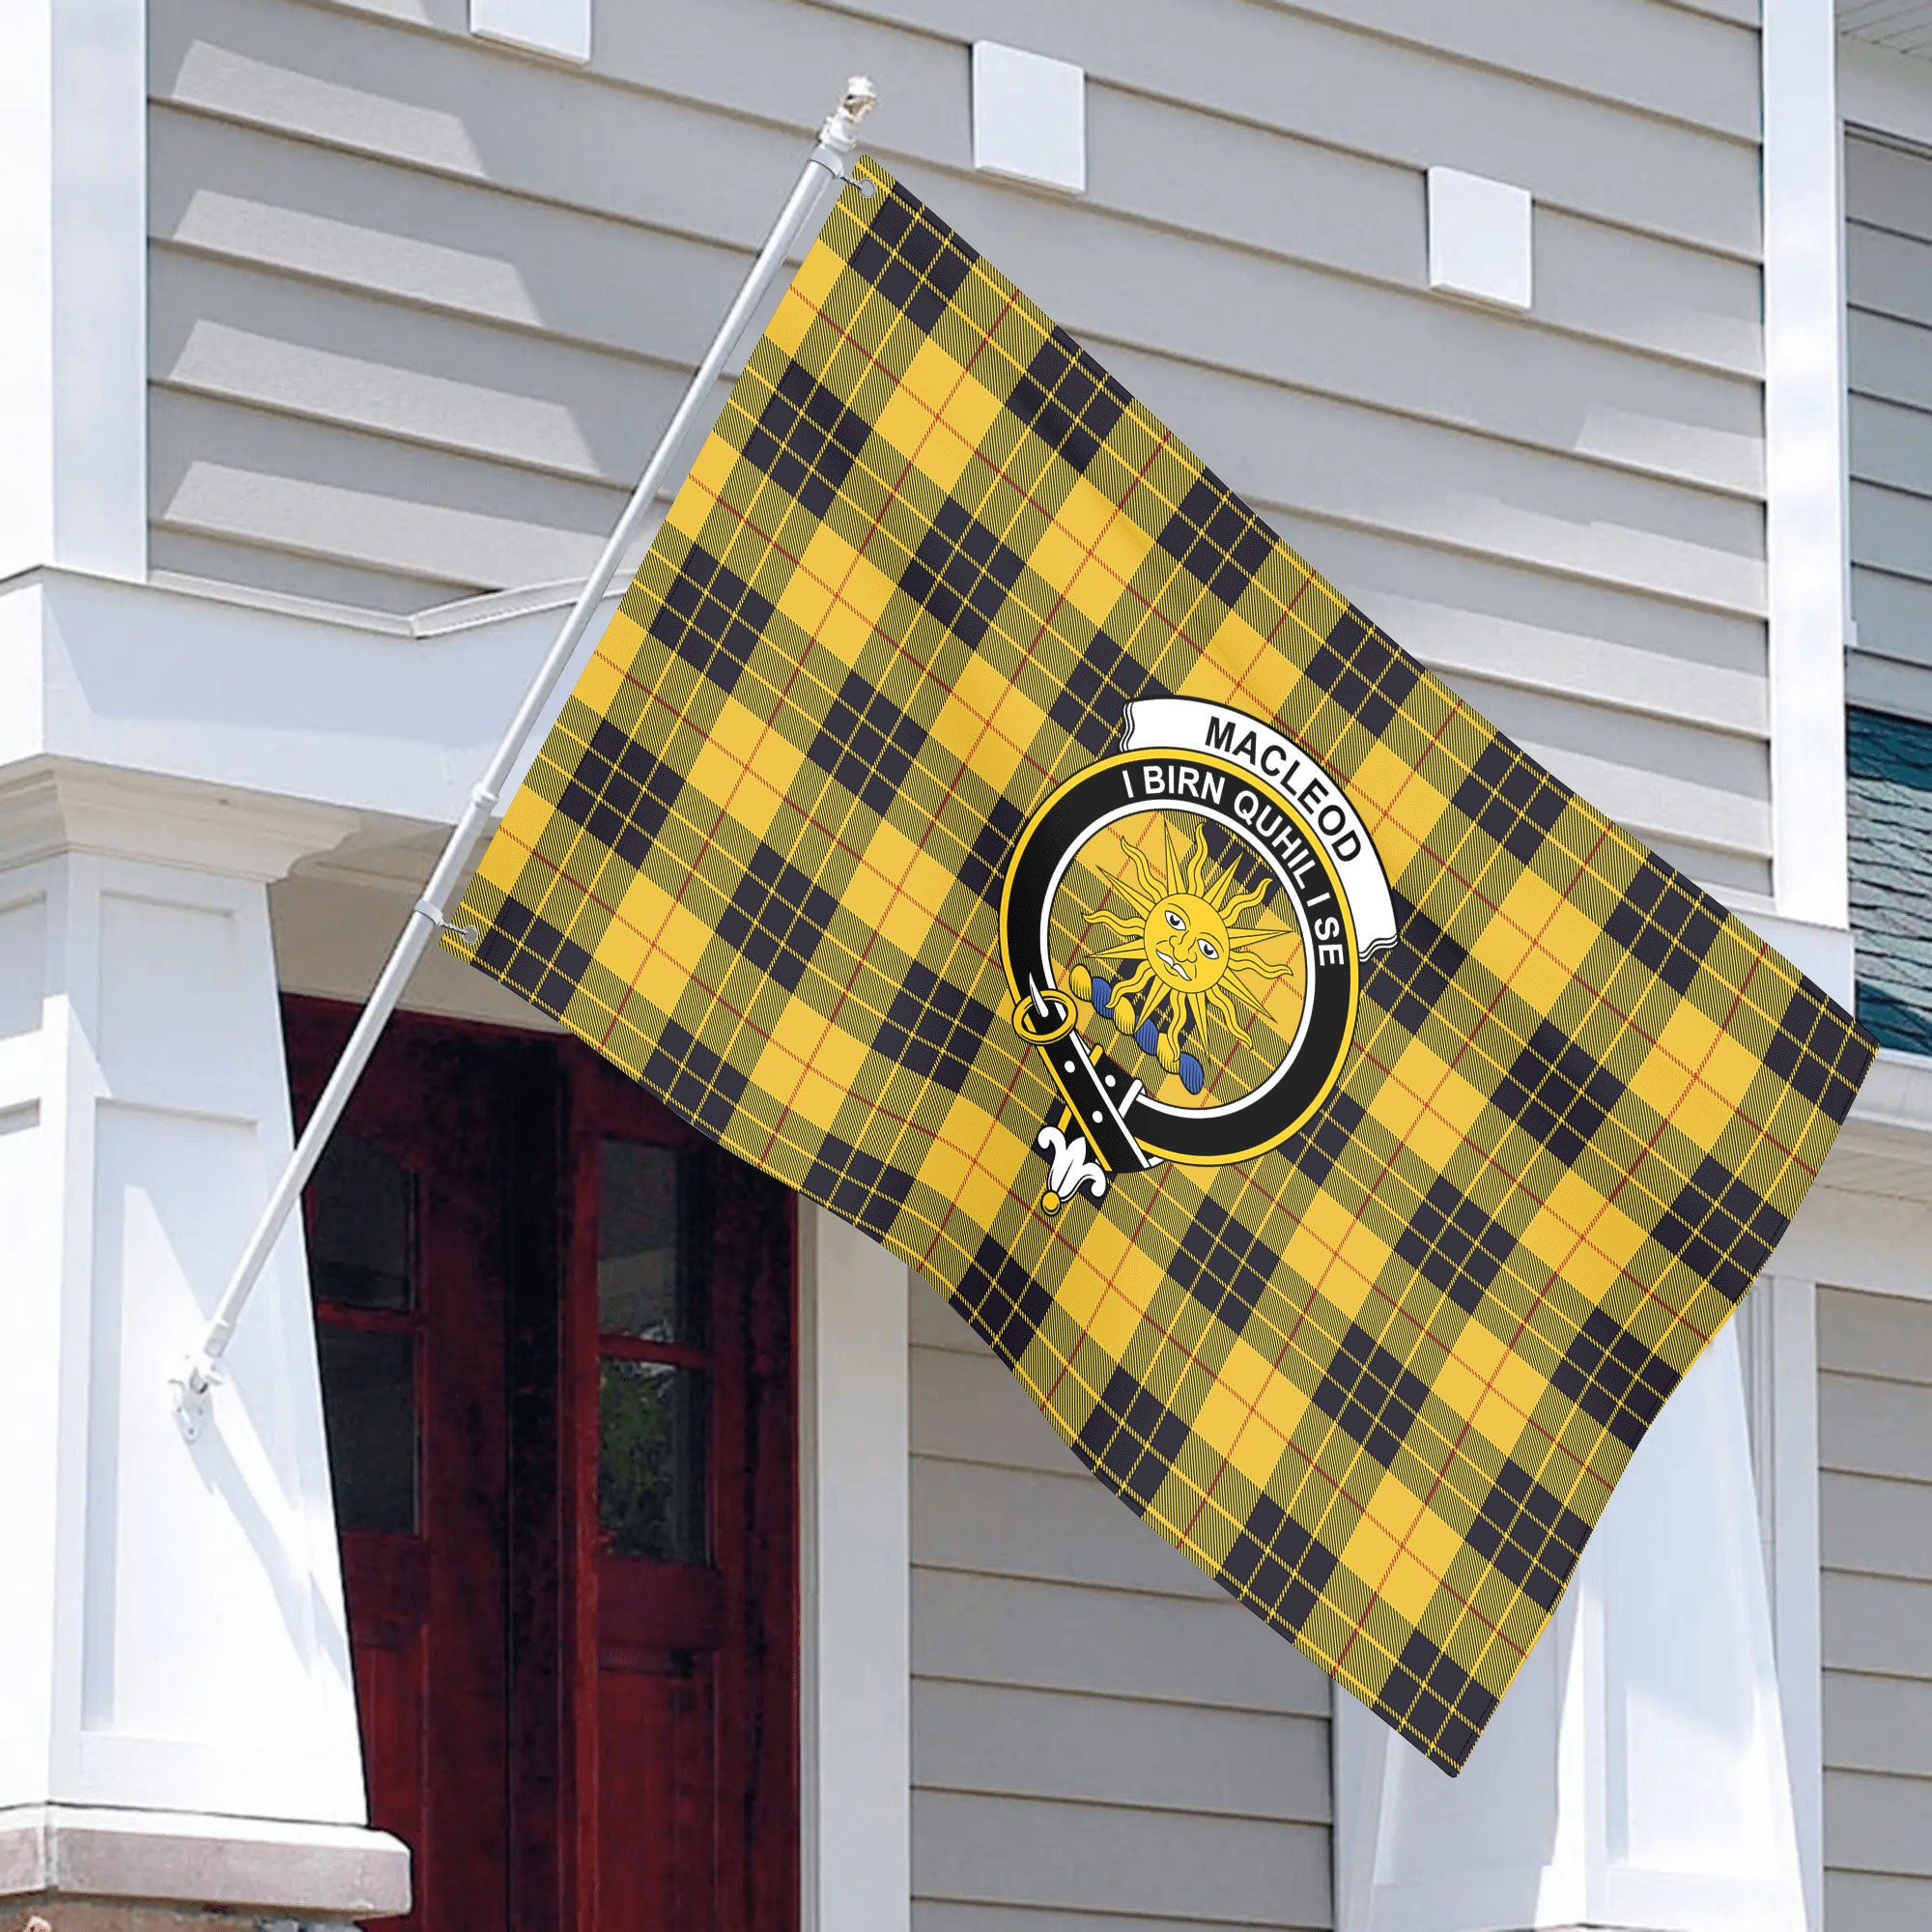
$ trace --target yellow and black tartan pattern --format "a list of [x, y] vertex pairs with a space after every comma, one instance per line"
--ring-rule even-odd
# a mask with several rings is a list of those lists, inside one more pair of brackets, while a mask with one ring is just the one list
[[[557, 1018], [730, 1150], [863, 1228], [930, 1279], [1016, 1375], [1070, 1447], [1132, 1510], [1451, 1773], [1458, 1771], [1551, 1612], [1626, 1462], [1669, 1394], [1765, 1264], [1845, 1119], [1874, 1048], [1838, 1008], [1711, 898], [1525, 756], [1353, 610], [1087, 354], [923, 205], [866, 161], [797, 274], [464, 899], [481, 942], [443, 941]], [[1009, 854], [1035, 807], [1115, 740], [1126, 701], [1156, 694], [1202, 697], [1275, 722], [1345, 783], [1393, 884], [1399, 942], [1363, 964], [1352, 1041], [1338, 1085], [1284, 1148], [1242, 1164], [1122, 1175], [1100, 1203], [1043, 1216], [1035, 1135], [1059, 1097], [1010, 1023], [996, 921]]]

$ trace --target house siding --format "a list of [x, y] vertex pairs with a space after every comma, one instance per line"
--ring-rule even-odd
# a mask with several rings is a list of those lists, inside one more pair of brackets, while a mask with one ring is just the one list
[[1820, 1293], [1818, 1315], [1824, 1688], [1827, 1932], [1920, 1932], [1932, 1919], [1932, 1302], [1827, 1288]]
[[1932, 720], [1932, 155], [1889, 141], [1851, 132], [1844, 153], [1852, 592], [1858, 647], [1851, 660], [1847, 686], [1854, 699], [1900, 709]]
[[[1323, 570], [1527, 748], [1700, 877], [1748, 904], [1769, 891], [1769, 846], [1755, 9], [1742, 0], [1583, 0], [1559, 11], [1518, 0], [1467, 11], [1413, 0], [1295, 6], [1194, 0], [1183, 34], [1163, 0], [883, 0], [863, 7], [798, 0], [600, 0], [588, 71], [529, 59], [469, 37], [464, 0], [151, 0], [151, 535], [155, 568], [397, 611], [584, 571], [786, 187], [837, 77], [865, 69], [881, 82], [877, 152], [1097, 353]], [[1087, 66], [1090, 193], [1068, 201], [970, 171], [969, 42], [1001, 37]], [[1422, 168], [1440, 161], [1503, 178], [1536, 195], [1536, 307], [1520, 319], [1429, 297]]]
[[910, 1317], [913, 1917], [917, 1932], [1093, 1932], [1122, 1926], [1327, 1928], [1330, 1924], [1329, 1681], [1315, 1666], [1221, 1592], [1091, 1480], [1003, 1366], [927, 1286], [914, 1280]]

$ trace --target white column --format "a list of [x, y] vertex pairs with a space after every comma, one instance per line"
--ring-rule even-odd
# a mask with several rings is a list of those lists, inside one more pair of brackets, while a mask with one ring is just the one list
[[0, 1347], [10, 1384], [0, 1407], [0, 1544], [8, 1558], [0, 1612], [0, 1896], [84, 1889], [102, 1896], [273, 1906], [309, 1918], [346, 1918], [407, 1896], [407, 1854], [369, 1832], [301, 1239], [293, 1230], [272, 1260], [206, 1433], [190, 1447], [176, 1430], [166, 1380], [197, 1338], [260, 1200], [290, 1150], [290, 1116], [266, 889], [299, 855], [338, 843], [354, 820], [334, 810], [45, 762], [0, 778], [0, 1224], [6, 1231]]
[[1762, 11], [1763, 181], [1767, 573], [1775, 902], [1778, 917], [1841, 935], [1848, 923], [1847, 842], [1844, 773], [1844, 653], [1849, 618], [1847, 413], [1844, 347], [1844, 256], [1835, 67], [1838, 41], [1834, 0], [1765, 0]]
[[803, 1922], [807, 1932], [907, 1932], [910, 1922], [909, 1316], [907, 1269], [872, 1241], [832, 1214], [800, 1202], [801, 1370]]
[[1739, 1323], [1760, 1523], [1800, 1859], [1811, 1932], [1824, 1926], [1822, 1607], [1820, 1575], [1820, 1484], [1818, 1435], [1817, 1293], [1815, 1281], [1793, 1274], [1767, 1276], [1743, 1304]]
[[1528, 1660], [1460, 1778], [1450, 1780], [1347, 1696], [1337, 1699], [1338, 1925], [1342, 1932], [1530, 1932], [1531, 1928], [1615, 1927], [1636, 1932], [1804, 1932], [1805, 1919], [1735, 1334], [1728, 1326], [1684, 1381], [1638, 1450], [1604, 1515], [1556, 1617]]
[[147, 455], [146, 224], [146, 0], [8, 0], [5, 57], [0, 67], [0, 578], [43, 564], [140, 580], [146, 572]]

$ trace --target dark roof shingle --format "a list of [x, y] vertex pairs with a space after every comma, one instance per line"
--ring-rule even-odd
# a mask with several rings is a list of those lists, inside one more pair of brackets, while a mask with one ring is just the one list
[[1852, 923], [1856, 935], [1858, 1017], [1884, 1046], [1932, 1055], [1932, 724], [1854, 708], [1847, 714], [1848, 822]]

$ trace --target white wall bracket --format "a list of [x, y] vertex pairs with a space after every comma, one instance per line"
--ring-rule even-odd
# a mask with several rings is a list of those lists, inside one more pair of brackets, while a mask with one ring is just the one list
[[1448, 167], [1433, 166], [1426, 171], [1429, 280], [1433, 291], [1495, 307], [1518, 311], [1529, 310], [1533, 297], [1532, 201], [1527, 189]]
[[469, 30], [477, 37], [578, 66], [588, 64], [592, 49], [592, 0], [469, 0]]
[[1071, 193], [1086, 191], [1085, 70], [1079, 66], [998, 43], [975, 42], [972, 56], [972, 122], [975, 168]]

